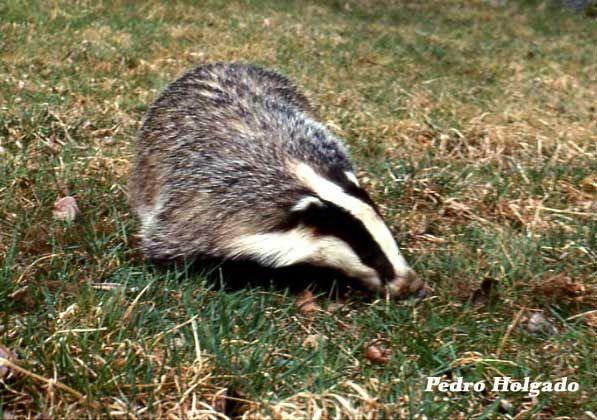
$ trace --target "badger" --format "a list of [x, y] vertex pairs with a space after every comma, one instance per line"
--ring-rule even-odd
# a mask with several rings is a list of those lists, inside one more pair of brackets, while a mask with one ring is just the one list
[[334, 270], [356, 280], [370, 290], [396, 296], [404, 296], [413, 293], [423, 294], [424, 284], [404, 259], [379, 210], [366, 191], [359, 184], [351, 158], [343, 142], [315, 118], [313, 109], [308, 100], [289, 79], [275, 71], [244, 63], [218, 63], [201, 65], [186, 73], [168, 86], [148, 110], [139, 133], [129, 184], [129, 201], [140, 222], [141, 250], [148, 259], [160, 261], [205, 258], [227, 261], [249, 261], [272, 269], [302, 264]]

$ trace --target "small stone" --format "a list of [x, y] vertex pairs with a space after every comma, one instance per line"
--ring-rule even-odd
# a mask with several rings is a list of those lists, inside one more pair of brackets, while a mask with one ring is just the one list
[[14, 360], [16, 357], [11, 351], [4, 347], [0, 345], [0, 378], [4, 378], [8, 376], [11, 372], [11, 371], [10, 367], [2, 363], [2, 359], [4, 359], [10, 361]]
[[502, 412], [508, 413], [512, 411], [513, 405], [509, 400], [505, 399], [500, 399], [499, 405]]
[[546, 318], [542, 312], [534, 312], [530, 317], [527, 323], [527, 329], [532, 333], [543, 332], [554, 333], [557, 331], [554, 325]]
[[54, 204], [53, 216], [56, 220], [73, 221], [77, 216], [80, 212], [76, 201], [74, 197], [70, 196], [66, 196], [57, 200]]

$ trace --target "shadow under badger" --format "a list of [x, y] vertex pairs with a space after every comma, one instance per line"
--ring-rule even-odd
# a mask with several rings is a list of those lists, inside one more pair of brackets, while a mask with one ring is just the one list
[[405, 261], [374, 203], [364, 189], [360, 187], [349, 155], [343, 143], [314, 118], [308, 101], [289, 80], [276, 72], [245, 64], [214, 64], [199, 66], [168, 86], [146, 114], [137, 142], [136, 157], [129, 186], [131, 205], [141, 221], [142, 250], [148, 258], [163, 261], [192, 258], [252, 261], [267, 267], [277, 268], [305, 264], [338, 270], [372, 290], [399, 296], [424, 291], [424, 284]]

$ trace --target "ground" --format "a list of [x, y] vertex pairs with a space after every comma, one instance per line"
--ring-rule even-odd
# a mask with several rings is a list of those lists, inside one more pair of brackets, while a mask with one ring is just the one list
[[[586, 14], [565, 10], [550, 2], [472, 1], [385, 2], [372, 0], [275, 2], [251, 0], [236, 2], [6, 1], [0, 4], [0, 352], [0, 417], [216, 417], [235, 416], [380, 418], [385, 417], [595, 417], [597, 320], [596, 191], [597, 21]], [[433, 295], [423, 300], [391, 301], [377, 296], [322, 294], [314, 303], [281, 288], [251, 287], [222, 291], [215, 276], [181, 268], [159, 268], [143, 260], [135, 249], [137, 224], [126, 204], [126, 182], [134, 138], [145, 110], [165, 84], [195, 64], [214, 61], [249, 61], [278, 69], [296, 81], [314, 102], [321, 120], [348, 143], [363, 182], [380, 205], [408, 260], [433, 288]], [[477, 381], [503, 375], [549, 382], [565, 377], [581, 386], [576, 393], [455, 393], [423, 392], [428, 375]], [[81, 212], [73, 222], [55, 220], [54, 201], [65, 196], [74, 196]]]

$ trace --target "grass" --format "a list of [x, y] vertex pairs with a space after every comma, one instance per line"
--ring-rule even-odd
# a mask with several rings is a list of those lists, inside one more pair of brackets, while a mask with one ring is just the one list
[[[10, 0], [0, 3], [0, 350], [9, 359], [0, 380], [0, 417], [237, 417], [509, 417], [595, 417], [597, 269], [596, 250], [596, 20], [541, 2], [440, 1], [399, 3], [378, 1], [272, 2], [252, 0], [241, 2], [22, 2]], [[219, 289], [217, 273], [208, 276], [181, 267], [162, 269], [143, 261], [135, 250], [135, 223], [126, 204], [126, 181], [133, 141], [144, 111], [167, 82], [195, 64], [209, 61], [249, 61], [280, 69], [302, 86], [318, 107], [321, 119], [348, 142], [360, 169], [360, 177], [380, 205], [408, 260], [434, 287], [434, 295], [417, 304], [351, 295], [340, 301], [332, 293], [318, 297], [319, 311], [301, 312], [292, 293], [283, 289], [250, 287], [229, 291]], [[552, 381], [565, 376], [581, 384], [578, 393], [544, 393], [533, 399], [522, 393], [456, 393], [422, 392], [428, 375], [461, 376], [470, 382], [502, 375]], [[76, 196], [81, 216], [71, 224], [52, 219], [53, 201], [64, 195]], [[388, 363], [377, 363], [366, 356], [370, 344], [388, 350]], [[529, 321], [534, 312], [550, 324], [536, 332]]]

